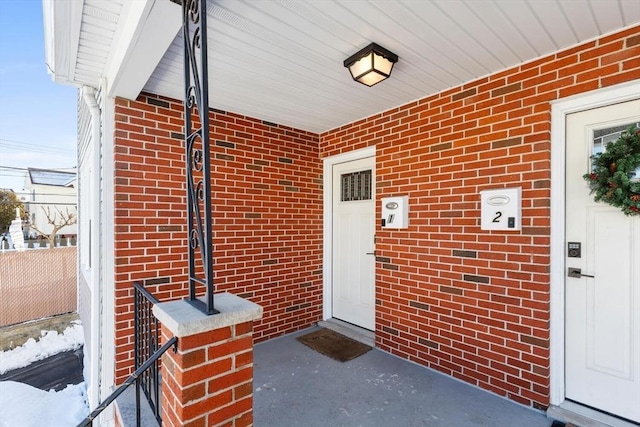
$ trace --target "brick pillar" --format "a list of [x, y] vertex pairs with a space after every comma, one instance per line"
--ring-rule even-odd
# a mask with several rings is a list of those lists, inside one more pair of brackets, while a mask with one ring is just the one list
[[175, 353], [170, 349], [162, 358], [162, 416], [163, 426], [172, 427], [229, 426], [240, 427], [253, 426], [253, 321], [262, 317], [262, 307], [231, 294], [226, 293], [215, 296], [215, 307], [221, 314], [206, 316], [185, 300], [165, 302], [154, 306], [154, 314], [162, 324], [162, 333], [164, 341], [173, 336], [178, 337], [178, 349]]

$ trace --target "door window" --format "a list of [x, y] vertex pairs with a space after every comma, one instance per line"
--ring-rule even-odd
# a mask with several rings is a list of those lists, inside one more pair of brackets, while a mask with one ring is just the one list
[[372, 196], [372, 170], [365, 170], [356, 172], [344, 174], [341, 175], [341, 202], [350, 201], [371, 200]]
[[602, 153], [607, 143], [617, 140], [620, 136], [622, 132], [628, 129], [633, 126], [640, 127], [640, 123], [630, 123], [624, 125], [601, 129], [595, 130], [593, 137], [593, 153], [594, 155]]

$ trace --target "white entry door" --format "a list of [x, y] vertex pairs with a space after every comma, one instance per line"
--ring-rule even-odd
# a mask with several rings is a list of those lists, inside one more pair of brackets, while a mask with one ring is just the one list
[[333, 177], [332, 205], [333, 220], [332, 299], [332, 309], [333, 317], [370, 330], [375, 330], [375, 257], [374, 253], [375, 211], [375, 159], [372, 157], [364, 159], [333, 165]]
[[[640, 421], [640, 217], [625, 216], [618, 208], [595, 202], [582, 175], [590, 171], [590, 156], [602, 150], [607, 141], [616, 140], [620, 131], [640, 122], [640, 101], [632, 101], [567, 115], [566, 192], [566, 234], [565, 265], [567, 269], [565, 281], [566, 302], [565, 371], [565, 398], [634, 421]], [[569, 276], [569, 269], [580, 269], [580, 275]]]

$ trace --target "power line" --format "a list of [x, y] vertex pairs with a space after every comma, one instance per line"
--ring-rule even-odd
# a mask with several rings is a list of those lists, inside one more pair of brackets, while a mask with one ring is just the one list
[[45, 147], [25, 142], [6, 139], [0, 137], [0, 146], [10, 149], [40, 153], [66, 155], [70, 156], [71, 155], [75, 156], [78, 152], [76, 150], [64, 149], [49, 147]]
[[18, 170], [22, 171], [26, 171], [28, 169], [24, 168], [19, 168], [15, 167], [7, 166], [0, 165], [0, 169]]
[[77, 197], [77, 195], [75, 194], [66, 194], [46, 193], [34, 193], [27, 191], [23, 191], [21, 192], [14, 192], [17, 194], [33, 196], [52, 196], [59, 197], [57, 196], [64, 197]]
[[[0, 137], [0, 141], [4, 141], [10, 143], [25, 145], [29, 145], [41, 147], [46, 148], [51, 148], [49, 147], [44, 146], [31, 142], [23, 141], [19, 140], [4, 138]], [[75, 152], [77, 150], [63, 149], [65, 148], [59, 150], [64, 150], [71, 151]]]
[[59, 168], [48, 168], [50, 169], [44, 168], [21, 168], [17, 167], [7, 166], [0, 165], [0, 170], [4, 169], [14, 171], [21, 171], [26, 172], [30, 169], [38, 171], [49, 171], [65, 173], [75, 173], [70, 171], [64, 170], [67, 169], [72, 169], [76, 170], [78, 169], [74, 166], [75, 167]]
[[76, 194], [65, 194], [45, 193], [35, 193], [25, 192], [21, 194], [27, 194], [31, 196], [53, 196], [72, 197], [76, 197]]
[[50, 205], [69, 206], [75, 206], [78, 204], [76, 203], [64, 203], [46, 202], [26, 202], [30, 205]]
[[[49, 202], [24, 202], [20, 202], [24, 204], [37, 205], [50, 205], [71, 206], [76, 206], [77, 204], [78, 203], [59, 202], [61, 203]], [[17, 204], [14, 202], [0, 202], [0, 205], [5, 204]]]
[[42, 196], [63, 197], [72, 197], [76, 198], [78, 194], [71, 194], [49, 193], [35, 193], [27, 191], [21, 191], [17, 192], [13, 191], [16, 195], [27, 196]]

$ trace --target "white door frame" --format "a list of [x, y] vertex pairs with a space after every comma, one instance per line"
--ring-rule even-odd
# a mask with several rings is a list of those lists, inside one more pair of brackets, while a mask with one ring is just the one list
[[550, 208], [551, 212], [550, 265], [550, 405], [561, 405], [565, 400], [565, 269], [565, 250], [564, 246], [565, 234], [565, 171], [566, 147], [565, 143], [566, 127], [566, 118], [568, 114], [631, 100], [636, 99], [640, 96], [640, 80], [634, 81], [559, 100], [552, 102], [551, 111], [551, 193]]
[[[333, 242], [333, 201], [332, 197], [333, 179], [333, 165], [376, 156], [376, 147], [372, 146], [329, 157], [323, 159], [323, 321], [333, 317], [332, 306], [332, 276]], [[373, 196], [375, 202], [375, 193]]]

